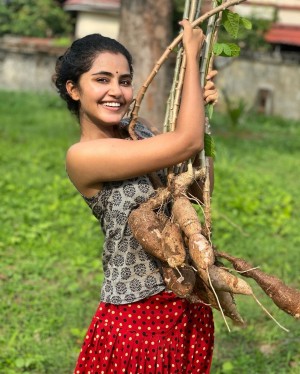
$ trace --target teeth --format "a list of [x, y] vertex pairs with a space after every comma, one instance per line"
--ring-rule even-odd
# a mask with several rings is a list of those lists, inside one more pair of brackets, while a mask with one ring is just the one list
[[106, 106], [113, 107], [120, 107], [120, 103], [114, 102], [108, 102], [103, 104]]

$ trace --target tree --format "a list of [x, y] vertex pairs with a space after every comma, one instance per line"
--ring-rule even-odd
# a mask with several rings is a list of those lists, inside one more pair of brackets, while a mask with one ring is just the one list
[[69, 14], [64, 12], [59, 2], [54, 0], [7, 0], [3, 1], [0, 1], [0, 36], [6, 34], [21, 35], [39, 37], [51, 37], [64, 36], [72, 32], [72, 22]]
[[[172, 38], [173, 3], [172, 0], [156, 1], [158, 0], [122, 0], [121, 5], [121, 21], [119, 39], [128, 49], [132, 53], [134, 61], [134, 82], [135, 90], [139, 89], [152, 69], [155, 63], [169, 44]], [[163, 124], [167, 98], [173, 76], [173, 69], [170, 68], [171, 61], [167, 61], [160, 70], [157, 76], [151, 84], [143, 101], [140, 115], [148, 119], [156, 126], [161, 129]]]

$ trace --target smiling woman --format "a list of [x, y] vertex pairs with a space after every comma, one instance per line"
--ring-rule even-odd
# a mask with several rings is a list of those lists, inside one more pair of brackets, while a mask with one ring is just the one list
[[[155, 136], [147, 127], [144, 120], [139, 120], [135, 129], [138, 140], [132, 140], [127, 130], [129, 121], [124, 117], [133, 99], [132, 80], [133, 73], [131, 56], [125, 48], [115, 40], [94, 34], [75, 41], [57, 63], [54, 81], [62, 98], [67, 102], [69, 108], [78, 118], [81, 130], [80, 140], [67, 150], [66, 163], [68, 175], [98, 220], [105, 235], [103, 250], [103, 268], [105, 276], [101, 292], [101, 302], [88, 331], [74, 373], [78, 374], [119, 373], [208, 373], [211, 363], [213, 340], [213, 322], [210, 308], [202, 304], [193, 305], [166, 290], [158, 262], [146, 252], [133, 236], [128, 224], [128, 217], [133, 210], [155, 193], [147, 173], [156, 172], [162, 183], [166, 180], [163, 169], [181, 162], [193, 156], [203, 148], [204, 139], [204, 100], [199, 78], [198, 58], [204, 38], [201, 29], [193, 30], [188, 21], [183, 21], [184, 33], [183, 41], [187, 62], [180, 109], [175, 131]], [[217, 96], [212, 83], [204, 95], [214, 101]]]
[[132, 79], [127, 59], [121, 53], [101, 52], [94, 60], [90, 70], [82, 74], [79, 79], [77, 85], [71, 80], [66, 81], [66, 88], [69, 95], [73, 100], [80, 103], [79, 118], [82, 130], [82, 140], [91, 140], [95, 138], [95, 124], [97, 124], [97, 132], [104, 137], [110, 137], [113, 129], [110, 124], [118, 125], [125, 114], [128, 110], [133, 98], [133, 92], [131, 83]]

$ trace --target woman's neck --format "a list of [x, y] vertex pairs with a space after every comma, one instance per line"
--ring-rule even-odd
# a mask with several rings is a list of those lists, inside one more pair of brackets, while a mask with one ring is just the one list
[[101, 126], [101, 127], [91, 123], [85, 123], [81, 125], [81, 134], [80, 141], [87, 141], [99, 139], [114, 138], [119, 138], [120, 134], [119, 125], [113, 125]]

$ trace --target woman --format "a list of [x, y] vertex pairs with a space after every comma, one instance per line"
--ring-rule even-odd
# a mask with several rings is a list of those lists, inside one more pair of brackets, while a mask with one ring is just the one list
[[[213, 83], [209, 81], [203, 94], [199, 82], [199, 56], [204, 37], [200, 29], [192, 29], [190, 23], [185, 20], [180, 23], [184, 29], [183, 43], [187, 59], [180, 109], [175, 131], [155, 136], [140, 119], [135, 130], [139, 139], [131, 142], [127, 131], [128, 121], [123, 118], [133, 100], [132, 79], [133, 75], [132, 60], [128, 51], [115, 40], [94, 34], [75, 41], [57, 63], [54, 81], [62, 98], [66, 101], [70, 110], [78, 117], [81, 128], [81, 136], [79, 142], [71, 146], [66, 155], [66, 166], [69, 178], [88, 204], [99, 221], [106, 238], [103, 248], [103, 268], [105, 276], [101, 292], [101, 301], [86, 336], [74, 373], [128, 373], [208, 373], [211, 362], [213, 342], [213, 322], [210, 308], [201, 304], [193, 305], [166, 291], [157, 261], [145, 252], [141, 246], [133, 237], [127, 222], [130, 212], [155, 193], [147, 174], [156, 171], [163, 181], [164, 176], [161, 170], [181, 162], [193, 156], [203, 148], [204, 138], [204, 102], [215, 101], [217, 96]], [[212, 73], [209, 79], [216, 74]]]

